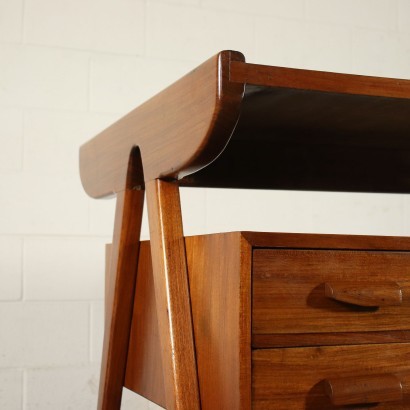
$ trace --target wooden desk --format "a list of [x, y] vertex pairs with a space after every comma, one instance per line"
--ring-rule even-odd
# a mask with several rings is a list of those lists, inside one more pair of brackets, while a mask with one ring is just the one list
[[[408, 253], [410, 241], [404, 238], [238, 233], [185, 238], [183, 234], [178, 186], [224, 187], [404, 193], [410, 192], [410, 81], [309, 71], [247, 64], [239, 52], [223, 51], [92, 139], [80, 149], [80, 172], [85, 191], [95, 198], [117, 195], [117, 204], [113, 241], [108, 257], [105, 332], [99, 402], [99, 409], [118, 410], [124, 385], [171, 409], [325, 409], [346, 404], [362, 407], [377, 402], [382, 409], [408, 409], [409, 339]], [[147, 195], [151, 243], [138, 243], [145, 190]]]
[[[377, 376], [381, 380], [373, 394], [381, 393], [378, 400], [387, 401], [376, 408], [403, 409], [410, 406], [410, 362], [406, 359], [410, 353], [410, 238], [239, 232], [189, 237], [185, 238], [196, 353], [202, 409], [329, 409], [333, 407], [325, 389], [327, 380], [349, 378], [350, 393], [359, 377]], [[162, 406], [166, 407], [149, 241], [141, 244], [125, 386]], [[397, 377], [402, 386], [391, 404], [389, 392], [379, 391], [386, 375]], [[326, 295], [325, 283], [346, 291], [341, 296], [350, 296], [349, 304]]]

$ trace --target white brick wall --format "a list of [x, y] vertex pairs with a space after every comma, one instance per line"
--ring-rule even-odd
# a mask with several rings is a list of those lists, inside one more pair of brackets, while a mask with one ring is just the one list
[[21, 41], [22, 31], [22, 22], [23, 0], [15, 0], [11, 1], [7, 0], [0, 0], [0, 36], [1, 42], [7, 43], [5, 42], [15, 43]]
[[149, 1], [147, 11], [147, 25], [146, 29], [147, 47], [147, 55], [153, 57], [195, 61], [199, 62], [206, 59], [215, 54], [221, 49], [239, 49], [249, 56], [253, 56], [254, 34], [254, 17], [239, 13], [202, 8], [181, 6], [159, 2]]
[[99, 372], [98, 366], [81, 366], [75, 367], [44, 369], [31, 369], [27, 371], [26, 378], [26, 387], [25, 408], [29, 410], [54, 410], [58, 409], [65, 410], [86, 410], [95, 409], [97, 404], [97, 399]]
[[89, 308], [87, 302], [33, 302], [11, 303], [4, 302], [0, 304], [0, 327], [2, 331], [0, 335], [0, 344], [1, 348], [0, 363], [0, 368], [11, 368], [72, 365], [80, 365], [88, 362], [89, 354], [88, 338], [89, 320]]
[[362, 27], [367, 29], [371, 28], [382, 29], [395, 29], [397, 24], [397, 2], [389, 0], [368, 0], [364, 1], [350, 0], [331, 0], [327, 1], [319, 0], [307, 0], [307, 17], [312, 21], [320, 21], [330, 23], [341, 24], [354, 27]]
[[7, 370], [2, 369], [0, 372], [0, 408], [10, 410], [21, 410], [23, 402], [23, 372], [20, 370], [7, 369]]
[[[111, 112], [117, 112], [123, 115], [145, 101], [151, 96], [160, 91], [190, 70], [194, 68], [194, 64], [183, 61], [170, 61], [162, 59], [149, 59], [144, 57], [106, 56], [94, 56], [91, 61], [90, 102], [90, 108], [92, 111], [113, 113]], [[155, 81], [148, 81], [149, 77], [159, 79]]]
[[22, 296], [22, 282], [23, 274], [22, 270], [23, 250], [23, 241], [21, 238], [12, 236], [0, 236], [0, 301], [21, 300]]
[[0, 171], [17, 171], [21, 170], [22, 166], [23, 136], [23, 131], [22, 110], [11, 108], [4, 108], [0, 107], [0, 142], [2, 149], [0, 152]]
[[87, 100], [88, 70], [89, 56], [85, 53], [54, 48], [34, 47], [33, 46], [4, 44], [0, 46], [0, 106], [45, 108], [49, 109], [82, 110], [87, 109]]
[[27, 43], [85, 50], [100, 51], [124, 54], [142, 54], [144, 50], [144, 2], [136, 0], [102, 0], [98, 1], [92, 0], [25, 0], [25, 14], [24, 39]]
[[408, 33], [410, 33], [410, 2], [407, 0], [398, 0], [398, 26], [399, 30]]
[[372, 75], [397, 77], [398, 78], [408, 78], [410, 70], [410, 32], [366, 30], [362, 28], [352, 30], [355, 41], [352, 46], [352, 65], [353, 71], [357, 73], [364, 72], [368, 73]]
[[90, 310], [90, 362], [94, 363], [98, 363], [101, 359], [102, 351], [102, 344], [104, 328], [104, 301], [91, 303]]
[[204, 8], [213, 8], [223, 10], [239, 12], [248, 15], [278, 17], [293, 19], [304, 19], [305, 13], [305, 0], [255, 0], [251, 1], [245, 0], [226, 0], [222, 1], [216, 0], [202, 0], [201, 4], [202, 4]]
[[30, 237], [25, 240], [24, 247], [24, 257], [23, 262], [25, 270], [23, 295], [25, 300], [94, 300], [103, 299], [104, 295], [103, 283], [101, 274], [104, 270], [104, 245], [110, 239], [86, 237], [75, 237]]
[[102, 129], [108, 126], [117, 119], [117, 115], [107, 114], [98, 114], [86, 112], [58, 111], [42, 110], [34, 109], [36, 110], [25, 110], [24, 119], [24, 144], [23, 153], [24, 171], [29, 174], [48, 175], [51, 170], [53, 175], [70, 176], [74, 176], [78, 169], [78, 147], [88, 139], [90, 135], [94, 135]]
[[77, 175], [54, 175], [51, 168], [48, 174], [40, 175], [32, 173], [5, 173], [0, 175], [0, 210], [0, 234], [57, 234], [62, 235], [87, 233], [88, 227], [88, 199], [82, 191], [81, 184]]
[[258, 62], [274, 65], [300, 68], [317, 69], [328, 71], [351, 72], [351, 36], [349, 28], [342, 26], [293, 20], [286, 20], [275, 18], [257, 17], [256, 22], [256, 53]]
[[[0, 409], [15, 410], [42, 409], [93, 409], [96, 403], [103, 330], [104, 245], [112, 234], [114, 201], [97, 201], [87, 198], [81, 186], [78, 171], [78, 147], [84, 141], [219, 50], [227, 48], [241, 50], [250, 62], [337, 71], [410, 78], [410, 0], [10, 0], [0, 0], [0, 261]], [[357, 195], [325, 193], [184, 189], [181, 194], [186, 234], [243, 229], [286, 231], [408, 235], [410, 231], [410, 199], [402, 195]], [[154, 409], [159, 407], [127, 391], [123, 400], [122, 409]], [[145, 214], [141, 236], [148, 238], [148, 226]]]

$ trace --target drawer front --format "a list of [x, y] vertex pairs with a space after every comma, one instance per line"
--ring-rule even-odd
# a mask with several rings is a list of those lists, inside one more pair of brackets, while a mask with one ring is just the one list
[[407, 333], [402, 331], [410, 330], [410, 252], [359, 251], [319, 250], [291, 250], [257, 249], [253, 253], [253, 287], [252, 330], [254, 335], [286, 335], [328, 333], [372, 332], [395, 331], [402, 335]]
[[[410, 409], [410, 344], [397, 344], [294, 348], [254, 350], [252, 356], [253, 371], [252, 376], [252, 409], [257, 410], [299, 410], [303, 409], [314, 410], [341, 408], [340, 402], [356, 402], [350, 405], [352, 409], [369, 409], [369, 404], [364, 401], [378, 400], [377, 409], [389, 410]], [[334, 388], [332, 399], [326, 381], [331, 381]], [[366, 380], [368, 385], [373, 384], [371, 392], [362, 380]], [[333, 404], [332, 400], [336, 400], [337, 404]]]

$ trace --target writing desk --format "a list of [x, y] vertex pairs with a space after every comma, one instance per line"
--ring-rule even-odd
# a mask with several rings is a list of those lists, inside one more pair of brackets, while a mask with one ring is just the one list
[[[342, 405], [367, 406], [375, 402], [382, 409], [404, 409], [410, 406], [409, 282], [410, 242], [407, 238], [259, 233], [229, 233], [184, 238], [178, 186], [203, 187], [405, 193], [410, 190], [410, 81], [329, 73], [247, 64], [239, 52], [223, 51], [136, 109], [80, 148], [80, 173], [85, 191], [94, 198], [117, 196], [113, 242], [107, 254], [105, 333], [99, 396], [99, 409], [119, 409], [123, 385], [170, 409], [328, 409]], [[147, 200], [151, 242], [139, 241], [145, 191]]]

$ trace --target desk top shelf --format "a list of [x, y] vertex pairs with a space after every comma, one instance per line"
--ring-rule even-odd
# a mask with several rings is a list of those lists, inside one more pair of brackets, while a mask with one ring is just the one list
[[[408, 193], [410, 189], [410, 81], [394, 79], [332, 73], [248, 64], [241, 53], [224, 50], [130, 113], [82, 147], [80, 154], [81, 177], [86, 191], [93, 197], [103, 197], [157, 178], [178, 179], [180, 186], [223, 187], [275, 189]], [[131, 160], [133, 172], [126, 173]]]

